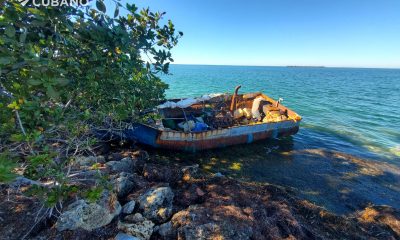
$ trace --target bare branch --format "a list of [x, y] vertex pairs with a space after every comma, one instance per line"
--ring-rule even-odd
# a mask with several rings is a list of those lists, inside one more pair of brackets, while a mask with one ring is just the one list
[[18, 110], [15, 110], [16, 117], [18, 121], [19, 125], [20, 128], [24, 136], [26, 136], [26, 133], [21, 120], [20, 117]]

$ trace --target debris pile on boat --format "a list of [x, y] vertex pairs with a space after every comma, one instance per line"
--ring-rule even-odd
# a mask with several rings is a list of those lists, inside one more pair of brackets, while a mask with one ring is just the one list
[[228, 128], [235, 126], [277, 122], [283, 121], [291, 119], [297, 121], [301, 119], [297, 114], [291, 111], [289, 112], [287, 108], [280, 104], [283, 99], [276, 101], [259, 92], [244, 94], [238, 94], [239, 86], [237, 86], [233, 95], [229, 94], [214, 94], [204, 95], [197, 98], [173, 99], [169, 100], [158, 106], [152, 113], [156, 117], [148, 119], [147, 124], [158, 129], [168, 131], [168, 130], [186, 132], [201, 132], [211, 130]]

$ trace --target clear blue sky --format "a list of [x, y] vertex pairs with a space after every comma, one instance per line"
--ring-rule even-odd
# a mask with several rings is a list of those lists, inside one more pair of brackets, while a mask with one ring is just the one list
[[[400, 0], [249, 0], [144, 0], [134, 1], [122, 0], [121, 3], [132, 2], [141, 8], [149, 6], [152, 11], [167, 11], [166, 19], [172, 19], [177, 29], [185, 33], [178, 45], [172, 52], [175, 63], [186, 64], [250, 65], [284, 66], [289, 65], [314, 65], [354, 67], [383, 67], [400, 68]], [[108, 3], [109, 8], [112, 13], [115, 5]]]

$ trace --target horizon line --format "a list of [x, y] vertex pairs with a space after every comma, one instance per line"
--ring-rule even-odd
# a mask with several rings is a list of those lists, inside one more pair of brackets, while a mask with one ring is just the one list
[[177, 63], [171, 62], [170, 65], [188, 65], [209, 66], [228, 66], [249, 67], [277, 67], [298, 68], [339, 68], [360, 69], [385, 69], [400, 70], [400, 66], [398, 67], [379, 67], [355, 66], [354, 67], [348, 66], [336, 66], [316, 65], [255, 65], [235, 64], [215, 64], [185, 63]]

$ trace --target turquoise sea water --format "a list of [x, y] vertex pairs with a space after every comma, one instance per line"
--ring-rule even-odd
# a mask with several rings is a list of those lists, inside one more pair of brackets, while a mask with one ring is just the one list
[[[362, 69], [340, 68], [282, 67], [220, 66], [193, 65], [172, 65], [170, 69], [171, 75], [165, 75], [161, 78], [170, 85], [167, 98], [176, 98], [202, 95], [207, 93], [232, 92], [237, 85], [242, 85], [241, 92], [250, 92], [261, 91], [276, 99], [280, 97], [284, 99], [283, 104], [295, 111], [303, 117], [300, 130], [295, 136], [284, 139], [269, 140], [259, 143], [214, 150], [188, 155], [175, 155], [177, 160], [190, 159], [201, 163], [202, 167], [213, 172], [220, 171], [227, 175], [260, 182], [270, 182], [295, 189], [306, 198], [333, 211], [344, 213], [362, 208], [369, 204], [385, 204], [400, 208], [400, 69]], [[331, 151], [340, 153], [332, 156]]]
[[172, 65], [170, 70], [172, 75], [162, 77], [171, 86], [167, 93], [167, 98], [174, 98], [194, 96], [215, 92], [233, 92], [236, 85], [242, 85], [241, 92], [248, 92], [261, 91], [274, 98], [282, 97], [284, 100], [283, 104], [300, 114], [304, 118], [299, 134], [295, 136], [295, 140], [305, 144], [323, 146], [331, 149], [363, 156], [382, 157], [400, 164], [400, 69], [357, 69], [335, 68], [269, 67], [226, 66], [182, 65]]

